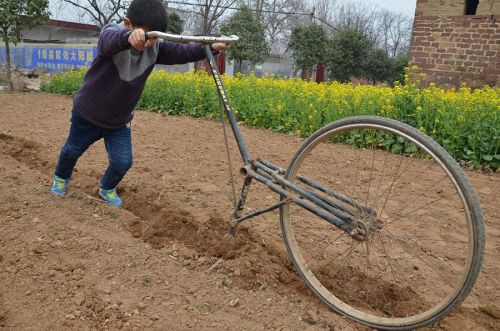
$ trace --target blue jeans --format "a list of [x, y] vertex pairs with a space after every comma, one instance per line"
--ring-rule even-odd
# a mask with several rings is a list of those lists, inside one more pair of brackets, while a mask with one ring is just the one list
[[126, 126], [116, 129], [104, 129], [92, 124], [73, 114], [71, 118], [71, 124], [69, 136], [61, 151], [60, 156], [55, 173], [59, 178], [68, 179], [71, 177], [73, 170], [79, 157], [95, 142], [103, 137], [109, 161], [108, 167], [100, 182], [100, 187], [104, 189], [114, 189], [132, 166], [132, 156], [131, 133], [130, 126]]

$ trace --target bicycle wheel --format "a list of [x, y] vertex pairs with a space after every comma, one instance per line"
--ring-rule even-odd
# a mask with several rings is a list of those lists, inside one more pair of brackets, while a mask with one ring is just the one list
[[283, 205], [280, 210], [281, 231], [289, 254], [299, 273], [315, 294], [335, 311], [363, 324], [380, 329], [412, 329], [433, 324], [445, 316], [460, 304], [471, 290], [480, 271], [484, 250], [484, 228], [481, 210], [475, 192], [461, 169], [449, 154], [433, 140], [414, 128], [390, 119], [366, 116], [349, 118], [332, 123], [315, 132], [295, 154], [287, 170], [286, 177], [289, 181], [311, 191], [351, 217], [365, 235], [354, 237], [293, 203]]

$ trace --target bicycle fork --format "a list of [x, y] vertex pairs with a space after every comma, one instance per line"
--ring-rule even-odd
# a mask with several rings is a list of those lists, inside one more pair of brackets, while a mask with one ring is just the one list
[[[229, 235], [235, 235], [238, 225], [244, 221], [254, 217], [281, 207], [288, 203], [294, 203], [326, 221], [344, 231], [357, 240], [362, 241], [367, 237], [371, 226], [358, 219], [353, 219], [352, 215], [361, 214], [367, 216], [374, 216], [375, 212], [370, 208], [359, 203], [350, 198], [324, 186], [324, 185], [299, 175], [295, 176], [299, 181], [334, 198], [332, 199], [319, 194], [292, 183], [283, 177], [286, 173], [286, 171], [270, 162], [262, 159], [250, 160], [240, 171], [245, 177], [240, 193], [240, 197], [235, 207], [231, 220], [231, 226], [229, 230]], [[251, 183], [254, 179], [262, 183], [274, 192], [280, 194], [281, 198], [279, 202], [265, 208], [256, 211], [248, 215], [242, 216], [241, 215], [245, 205]]]

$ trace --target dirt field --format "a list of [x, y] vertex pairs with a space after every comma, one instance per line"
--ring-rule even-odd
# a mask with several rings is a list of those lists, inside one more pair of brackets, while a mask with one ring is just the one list
[[[162, 116], [154, 113], [138, 112], [133, 123], [134, 166], [119, 187], [125, 208], [121, 210], [105, 205], [97, 199], [97, 183], [107, 164], [103, 142], [97, 143], [79, 160], [68, 196], [57, 199], [48, 192], [59, 151], [67, 136], [71, 106], [71, 98], [39, 93], [15, 94], [2, 93], [0, 100], [0, 328], [19, 330], [74, 329], [243, 330], [363, 330], [367, 329], [332, 312], [312, 295], [295, 272], [280, 236], [277, 212], [262, 216], [241, 227], [235, 238], [225, 239], [232, 204], [222, 131], [219, 123], [205, 120]], [[500, 174], [467, 172], [479, 195], [486, 222], [486, 252], [482, 272], [472, 293], [459, 309], [436, 326], [436, 330], [500, 330]], [[252, 155], [262, 156], [282, 166], [287, 166], [293, 154], [302, 143], [301, 139], [257, 129], [241, 128]], [[251, 188], [249, 204], [262, 204], [275, 198], [264, 187], [256, 185]], [[233, 161], [238, 164], [238, 155], [234, 152]]]

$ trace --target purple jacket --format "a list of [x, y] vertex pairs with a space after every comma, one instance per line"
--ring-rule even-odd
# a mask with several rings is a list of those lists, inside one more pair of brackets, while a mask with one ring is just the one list
[[138, 102], [148, 77], [151, 73], [155, 64], [181, 64], [200, 60], [206, 57], [202, 44], [183, 44], [159, 40], [154, 47], [149, 48], [142, 52], [132, 49], [128, 41], [127, 30], [116, 24], [109, 24], [103, 28], [98, 43], [98, 53], [86, 75], [82, 86], [73, 99], [73, 112], [78, 116], [97, 126], [107, 129], [114, 129], [123, 126], [133, 118], [133, 111]]

